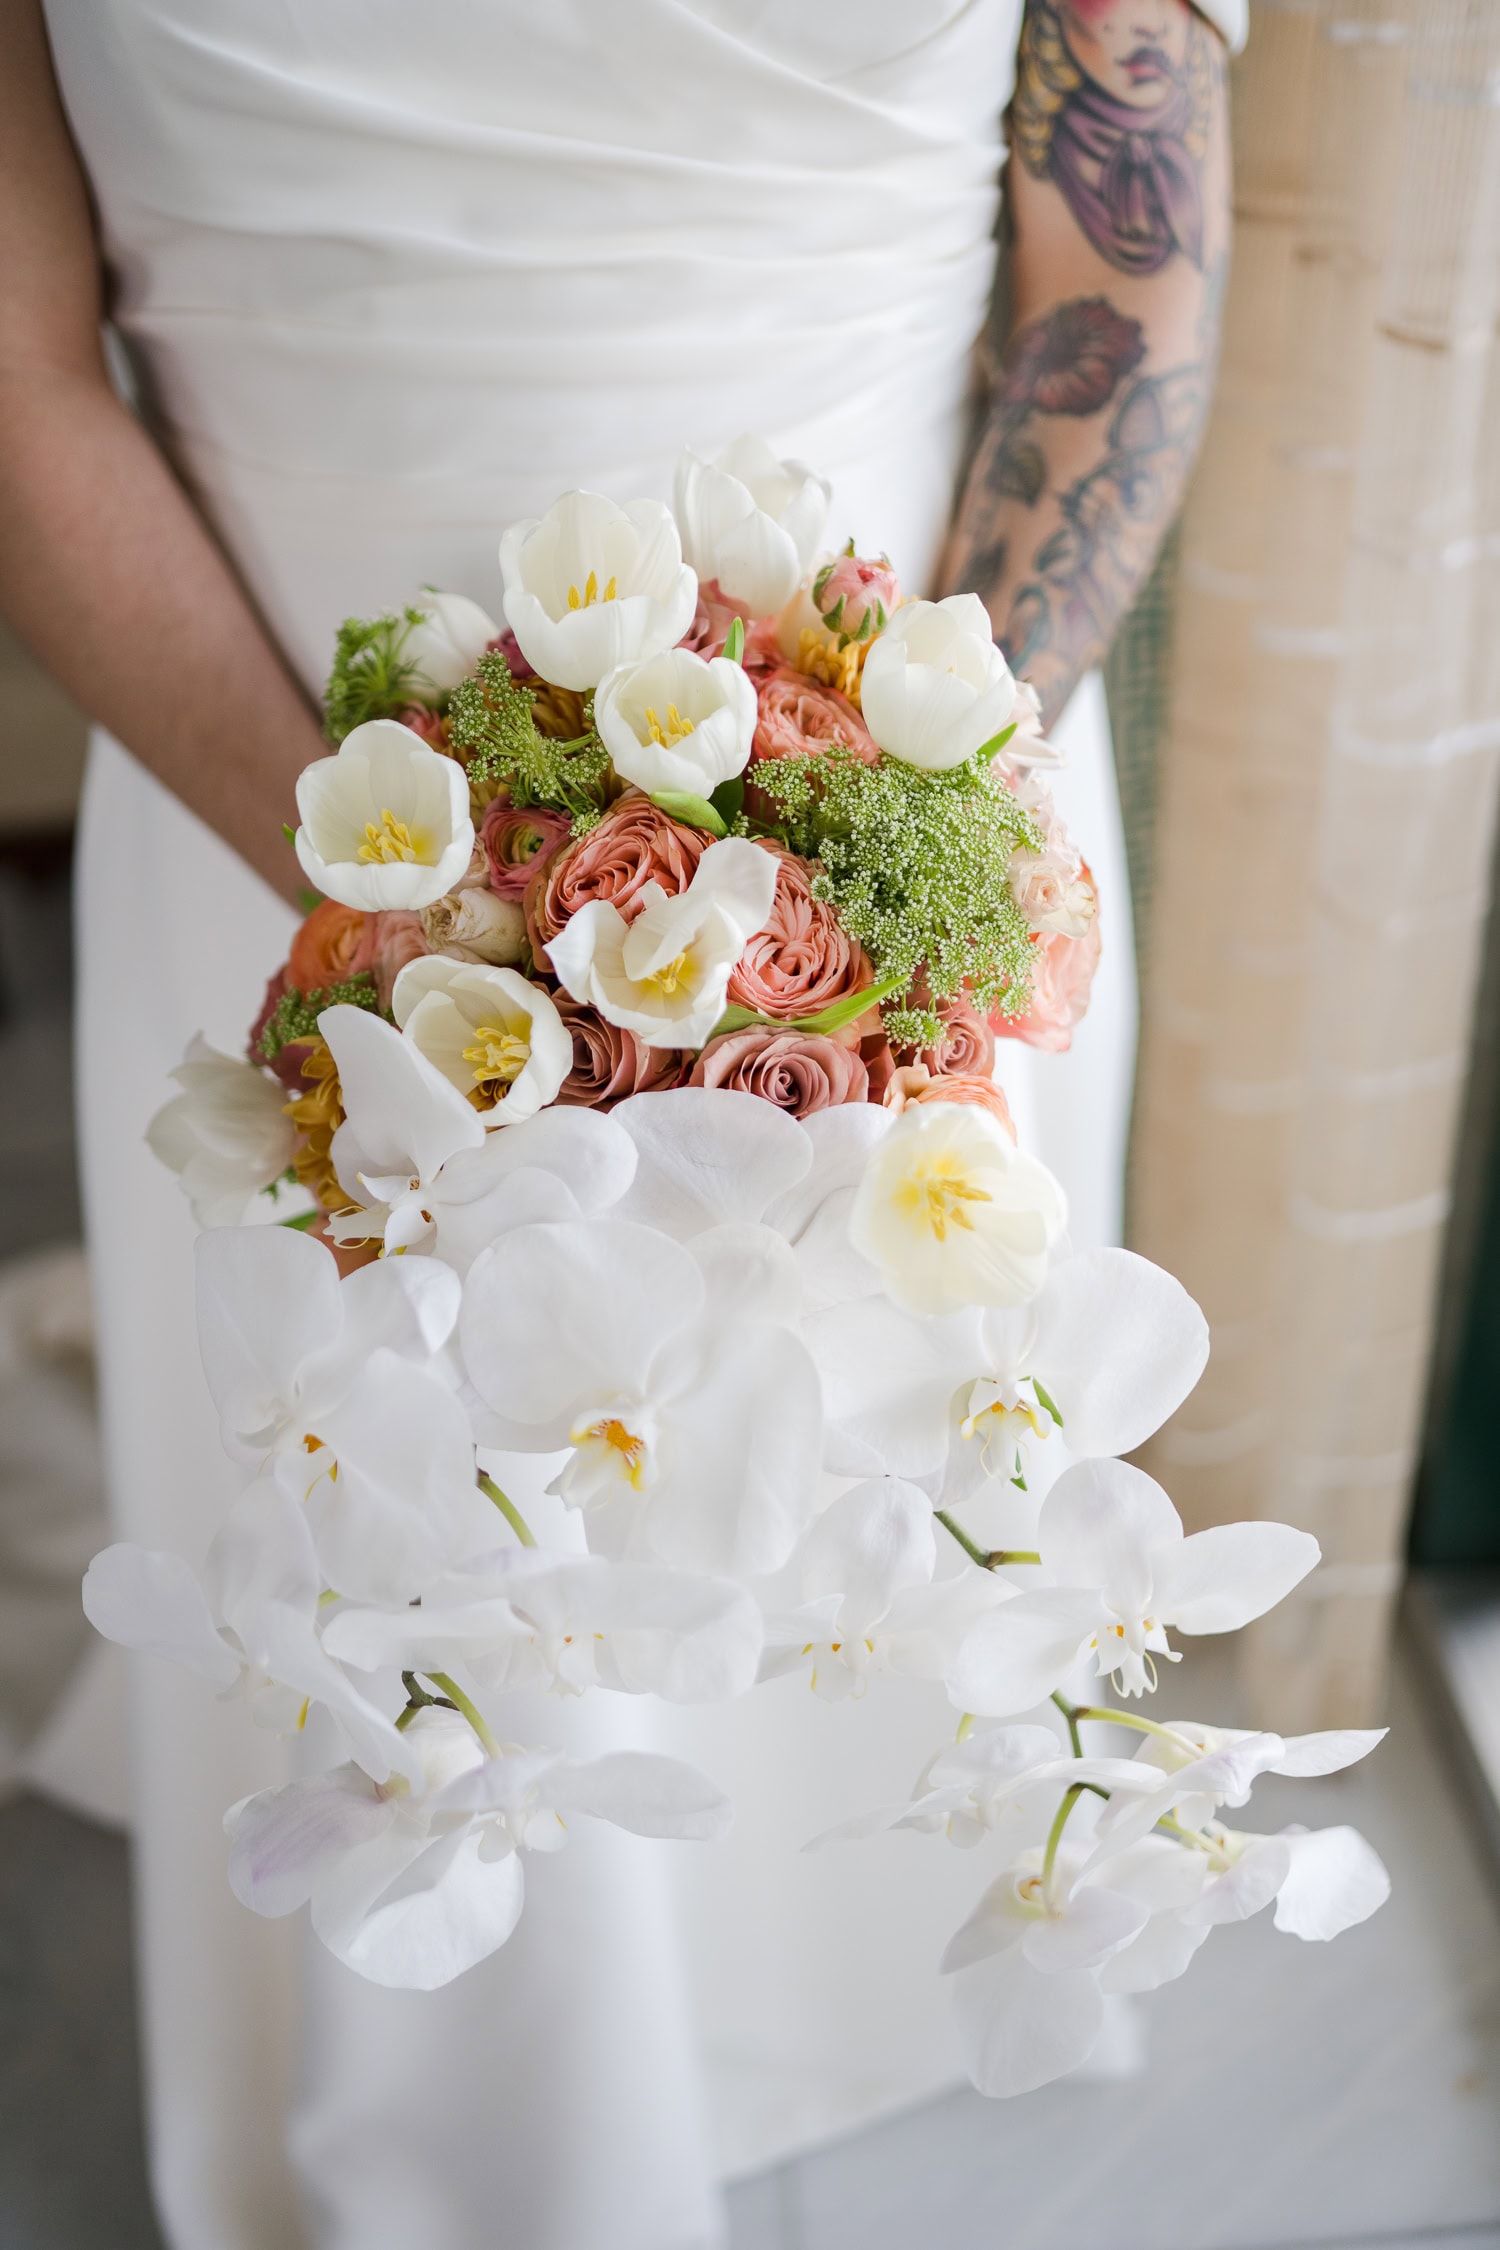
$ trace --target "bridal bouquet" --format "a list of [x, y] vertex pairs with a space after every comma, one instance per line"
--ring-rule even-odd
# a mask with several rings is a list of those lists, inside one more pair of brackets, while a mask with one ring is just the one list
[[525, 1859], [561, 1848], [576, 1815], [657, 1837], [712, 1839], [730, 1816], [712, 1780], [673, 1759], [628, 1751], [586, 1760], [505, 1738], [508, 1688], [719, 1701], [792, 1671], [823, 1697], [858, 1695], [874, 1670], [946, 1685], [955, 1721], [906, 1801], [847, 1823], [820, 1843], [900, 1826], [986, 1850], [988, 1879], [946, 1951], [975, 2084], [1008, 2095], [1057, 2077], [1088, 2055], [1108, 1993], [1145, 1990], [1181, 1973], [1215, 1926], [1272, 1905], [1279, 1929], [1323, 1939], [1374, 1911], [1388, 1883], [1354, 1831], [1244, 1833], [1226, 1823], [1262, 1773], [1322, 1775], [1366, 1753], [1374, 1733], [1284, 1738], [1140, 1716], [1179, 1635], [1232, 1631], [1277, 1603], [1319, 1560], [1309, 1535], [1264, 1521], [1187, 1535], [1165, 1492], [1124, 1460], [1183, 1401], [1207, 1358], [1203, 1316], [1172, 1277], [1124, 1250], [1070, 1252], [1060, 1185], [1017, 1141], [994, 1069], [997, 1040], [1062, 1048], [1085, 1004], [1098, 941], [1093, 882], [1049, 801], [1035, 698], [1011, 677], [977, 597], [905, 601], [888, 562], [819, 551], [827, 487], [748, 438], [715, 464], [685, 457], [673, 511], [574, 492], [502, 540], [506, 630], [463, 596], [425, 591], [402, 613], [344, 625], [326, 699], [333, 753], [301, 776], [295, 850], [317, 895], [237, 1059], [195, 1042], [151, 1137], [195, 1204], [201, 1347], [226, 1446], [246, 1475], [199, 1577], [180, 1556], [113, 1546], [90, 1567], [85, 1606], [101, 1632], [175, 1657], [306, 1743], [298, 1776], [227, 1813], [230, 1883], [261, 1914], [300, 1908], [339, 1959], [381, 1984], [436, 1988], [503, 1945], [522, 1911]]

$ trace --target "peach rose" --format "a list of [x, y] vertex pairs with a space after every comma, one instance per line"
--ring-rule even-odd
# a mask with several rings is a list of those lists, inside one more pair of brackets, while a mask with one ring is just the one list
[[571, 823], [568, 814], [549, 808], [516, 808], [504, 797], [498, 797], [487, 807], [479, 828], [479, 841], [485, 856], [489, 888], [502, 898], [521, 900], [537, 861], [557, 851], [570, 837]]
[[824, 753], [834, 741], [841, 741], [864, 762], [874, 764], [879, 754], [854, 705], [835, 688], [824, 686], [783, 664], [764, 676], [758, 686], [759, 715], [753, 743], [752, 758], [775, 759]]
[[688, 1084], [750, 1093], [798, 1117], [847, 1102], [864, 1102], [868, 1097], [868, 1074], [857, 1048], [832, 1038], [758, 1026], [712, 1039], [700, 1054]]
[[637, 1092], [660, 1090], [682, 1082], [685, 1058], [678, 1052], [645, 1047], [631, 1032], [606, 1021], [595, 1009], [560, 991], [553, 995], [559, 1013], [573, 1036], [574, 1065], [555, 1099], [560, 1105], [606, 1107]]
[[596, 898], [612, 902], [628, 922], [639, 910], [639, 893], [652, 880], [673, 897], [688, 887], [711, 837], [670, 819], [642, 793], [631, 789], [611, 806], [592, 830], [535, 866], [525, 893], [525, 907], [534, 950], [540, 953], [580, 906]]
[[748, 606], [724, 594], [715, 579], [699, 582], [697, 606], [692, 624], [678, 646], [709, 661], [722, 654], [730, 627], [736, 617], [749, 628], [751, 616]]
[[293, 939], [286, 967], [287, 981], [298, 990], [307, 994], [340, 983], [371, 967], [376, 947], [375, 917], [326, 898], [307, 916]]
[[898, 1114], [912, 1104], [945, 1101], [983, 1106], [998, 1118], [1013, 1139], [1017, 1136], [1005, 1092], [986, 1075], [935, 1075], [922, 1063], [897, 1068], [884, 1095], [884, 1104]]
[[961, 999], [940, 1004], [938, 1011], [943, 1023], [942, 1036], [936, 1045], [920, 1050], [903, 1050], [902, 1061], [923, 1065], [934, 1076], [990, 1076], [995, 1060], [995, 1035], [990, 1026], [969, 1003]]
[[778, 857], [777, 885], [767, 925], [750, 939], [730, 978], [727, 999], [756, 1013], [781, 1018], [811, 1015], [873, 981], [873, 972], [861, 947], [847, 936], [832, 909], [812, 896], [807, 863], [774, 843], [763, 840], [760, 847]]
[[389, 1012], [393, 987], [400, 970], [410, 961], [430, 953], [431, 949], [419, 913], [402, 910], [392, 910], [375, 914], [370, 918], [376, 926], [372, 963], [377, 995], [381, 1009]]
[[1080, 938], [1052, 932], [1039, 939], [1033, 972], [1031, 1002], [1026, 1014], [1011, 1017], [995, 1014], [989, 1023], [998, 1036], [1016, 1039], [1047, 1052], [1060, 1053], [1070, 1048], [1073, 1029], [1085, 1014], [1101, 947], [1100, 927], [1096, 917]]

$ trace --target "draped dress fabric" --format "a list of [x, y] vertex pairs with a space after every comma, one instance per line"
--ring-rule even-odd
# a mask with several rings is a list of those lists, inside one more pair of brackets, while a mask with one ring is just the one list
[[[924, 587], [952, 503], [976, 339], [991, 288], [1001, 117], [1010, 89], [1020, 0], [448, 0], [427, 10], [375, 0], [47, 0], [59, 82], [99, 208], [115, 324], [150, 422], [304, 682], [317, 687], [339, 618], [396, 605], [426, 580], [498, 606], [497, 534], [571, 485], [665, 495], [679, 445], [710, 451], [752, 428], [833, 478], [832, 534], [889, 551], [909, 589]], [[587, 1831], [530, 1869], [519, 1931], [497, 1957], [438, 1996], [365, 1986], [292, 1922], [256, 1921], [228, 1895], [220, 1817], [232, 1799], [284, 1776], [288, 1751], [185, 1677], [140, 1659], [129, 1692], [141, 1975], [154, 2184], [171, 2250], [477, 2250], [681, 2250], [721, 2239], [717, 2179], [938, 2087], [959, 2074], [934, 1956], [984, 1878], [962, 1856], [898, 1837], [858, 1855], [798, 1856], [807, 1835], [865, 1804], [898, 1797], [953, 1721], [938, 1690], [828, 1708], [788, 1681], [724, 1713], [673, 1714], [633, 1698], [511, 1699], [500, 1727], [513, 1740], [684, 1748], [727, 1781], [741, 1805], [737, 1832], [713, 1851]], [[283, 904], [115, 743], [95, 741], [79, 856], [81, 1128], [117, 1533], [201, 1557], [232, 1484], [196, 1364], [188, 1209], [141, 1139], [193, 1031], [235, 1052], [292, 928]], [[1005, 1072], [1025, 1138], [1064, 1173], [1081, 1242], [1115, 1228], [1134, 1010], [1123, 861], [1097, 688], [1073, 720], [1069, 810], [1103, 886], [1107, 953], [1091, 1017], [1067, 1059], [1007, 1047]]]

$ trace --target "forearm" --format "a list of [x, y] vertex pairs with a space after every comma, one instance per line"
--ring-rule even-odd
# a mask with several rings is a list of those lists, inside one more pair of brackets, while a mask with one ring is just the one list
[[43, 663], [75, 698], [286, 897], [294, 897], [301, 878], [281, 829], [293, 814], [295, 775], [321, 748], [316, 718], [272, 646], [219, 552], [149, 439], [99, 376], [86, 372], [0, 368], [0, 606]]
[[[991, 390], [986, 419], [944, 560], [945, 590], [974, 589], [984, 598], [1012, 666], [1038, 688], [1048, 718], [1054, 718], [1084, 670], [1103, 657], [1177, 512], [1202, 428], [1212, 383], [1228, 236], [1228, 167], [1221, 54], [1217, 37], [1176, 0], [1154, 0], [1159, 9], [1182, 9], [1184, 91], [1168, 122], [1176, 127], [1172, 154], [1180, 187], [1188, 163], [1194, 172], [1171, 213], [1182, 235], [1155, 240], [1135, 201], [1116, 227], [1108, 201], [1069, 169], [1035, 126], [1036, 22], [1057, 23], [1057, 11], [1033, 1], [1030, 48], [1023, 46], [1011, 193], [1015, 241], [1012, 265], [1013, 326]], [[1056, 69], [1042, 90], [1055, 112]], [[1095, 117], [1093, 147], [1105, 137]]]

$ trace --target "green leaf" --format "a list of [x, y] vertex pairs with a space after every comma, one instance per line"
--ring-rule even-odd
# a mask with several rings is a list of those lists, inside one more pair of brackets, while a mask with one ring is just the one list
[[846, 597], [842, 593], [830, 610], [823, 613], [823, 622], [829, 631], [837, 633], [841, 629]]
[[740, 1005], [729, 1005], [710, 1033], [711, 1039], [752, 1027], [769, 1024], [770, 1020]]
[[1038, 1378], [1033, 1375], [1031, 1379], [1034, 1392], [1039, 1402], [1059, 1429], [1063, 1428], [1063, 1418], [1058, 1408]]
[[903, 974], [899, 974], [845, 996], [812, 1016], [792, 1019], [789, 1027], [810, 1035], [831, 1036], [875, 1005], [903, 990], [910, 980]]
[[288, 844], [294, 844], [297, 832], [290, 823], [282, 822], [282, 829], [283, 835]]
[[740, 774], [720, 783], [711, 794], [710, 802], [727, 825], [732, 825], [743, 810], [745, 791], [744, 779]]
[[737, 664], [742, 662], [745, 643], [745, 632], [743, 620], [736, 616], [731, 625], [724, 644], [723, 654], [726, 659]]
[[317, 906], [323, 903], [323, 895], [313, 888], [304, 886], [298, 891], [298, 901], [299, 909], [305, 916], [314, 911]]
[[1017, 730], [1018, 722], [1012, 722], [980, 747], [974, 755], [974, 761], [992, 759], [1009, 741]]
[[287, 1218], [277, 1222], [283, 1227], [298, 1231], [307, 1232], [313, 1230], [319, 1223], [323, 1214], [317, 1209]]
[[666, 791], [652, 794], [651, 801], [672, 818], [708, 832], [717, 838], [724, 838], [728, 833], [726, 823], [709, 800], [688, 792]]

